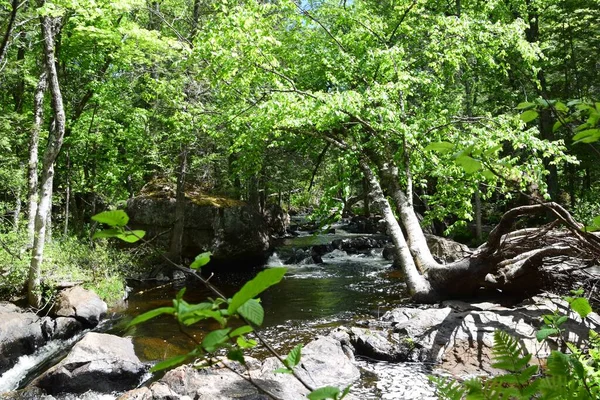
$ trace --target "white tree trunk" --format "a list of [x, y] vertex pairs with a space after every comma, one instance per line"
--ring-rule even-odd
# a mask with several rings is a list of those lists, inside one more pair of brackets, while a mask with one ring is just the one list
[[360, 160], [360, 166], [364, 176], [368, 182], [374, 202], [380, 206], [390, 235], [395, 246], [395, 255], [401, 266], [409, 292], [414, 300], [425, 301], [435, 296], [432, 289], [425, 277], [419, 273], [405, 238], [388, 201], [385, 197], [377, 178], [366, 161]]
[[34, 119], [29, 142], [28, 182], [28, 221], [27, 225], [28, 247], [33, 247], [34, 235], [35, 220], [38, 204], [38, 152], [39, 136], [43, 119], [43, 105], [44, 95], [47, 88], [47, 77], [45, 68], [39, 77], [34, 97]]
[[51, 208], [52, 196], [52, 188], [54, 173], [54, 163], [61, 149], [65, 132], [65, 115], [55, 62], [54, 49], [55, 44], [51, 18], [45, 15], [40, 17], [43, 42], [44, 64], [48, 77], [55, 122], [55, 127], [50, 133], [44, 155], [41, 178], [40, 199], [36, 214], [34, 240], [32, 255], [29, 271], [28, 298], [30, 305], [40, 308], [41, 304], [41, 266], [42, 266], [46, 232], [46, 225]]
[[[408, 197], [400, 187], [398, 169], [395, 165], [387, 164], [380, 170], [388, 185], [389, 191], [396, 205], [402, 224], [406, 231], [410, 251], [413, 256], [419, 270], [423, 273], [432, 268], [436, 268], [440, 266], [433, 257], [430, 251], [424, 234], [417, 216], [413, 208], [412, 199]], [[412, 188], [408, 191], [412, 194]]]

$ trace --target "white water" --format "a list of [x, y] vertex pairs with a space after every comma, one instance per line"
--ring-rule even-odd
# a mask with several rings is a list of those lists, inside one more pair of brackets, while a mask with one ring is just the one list
[[85, 332], [83, 332], [67, 340], [53, 340], [48, 342], [43, 346], [39, 348], [32, 354], [19, 357], [16, 364], [9, 370], [0, 376], [0, 394], [6, 392], [17, 389], [25, 377], [40, 364], [56, 356], [66, 348], [70, 347], [82, 337]]

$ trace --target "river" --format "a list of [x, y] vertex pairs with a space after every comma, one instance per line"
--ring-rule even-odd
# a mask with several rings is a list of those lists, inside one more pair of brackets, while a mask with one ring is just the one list
[[[365, 236], [345, 232], [337, 227], [334, 234], [303, 235], [283, 240], [266, 264], [265, 268], [285, 266], [288, 270], [282, 282], [260, 295], [265, 312], [265, 320], [261, 330], [280, 352], [285, 353], [297, 343], [307, 343], [317, 335], [326, 333], [336, 326], [358, 324], [367, 319], [377, 317], [401, 303], [406, 296], [404, 285], [395, 269], [382, 256], [382, 249], [370, 249], [353, 255], [339, 249], [324, 255], [321, 263], [315, 264], [305, 250], [314, 245], [330, 243], [334, 240]], [[187, 328], [185, 335], [171, 317], [163, 316], [126, 330], [124, 326], [135, 316], [154, 308], [171, 305], [175, 295], [182, 287], [183, 283], [175, 282], [139, 288], [128, 299], [127, 308], [117, 313], [118, 321], [107, 331], [121, 335], [132, 336], [136, 352], [142, 361], [153, 362], [187, 352], [195, 346], [189, 335], [200, 338], [209, 330], [217, 328], [216, 324], [206, 323]], [[434, 399], [433, 391], [427, 380], [430, 369], [427, 365], [410, 363], [391, 364], [358, 358], [357, 362], [362, 371], [362, 380], [352, 388], [352, 393], [362, 399]], [[210, 280], [230, 297], [250, 277], [237, 274], [218, 274]], [[184, 299], [191, 303], [201, 302], [211, 295], [200, 283], [188, 282]], [[21, 386], [26, 380], [18, 375], [37, 372], [42, 368], [35, 368], [36, 362], [48, 364], [40, 352], [39, 357], [34, 356], [27, 359], [28, 369], [7, 371], [13, 380], [21, 379]], [[300, 248], [308, 256], [289, 265], [283, 263], [298, 252]], [[54, 344], [56, 348], [50, 359], [58, 359], [60, 345]], [[252, 355], [261, 357], [268, 355], [257, 349]]]

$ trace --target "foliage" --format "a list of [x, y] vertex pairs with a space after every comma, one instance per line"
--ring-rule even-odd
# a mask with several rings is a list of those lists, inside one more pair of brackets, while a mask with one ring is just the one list
[[[537, 365], [529, 365], [532, 355], [521, 348], [517, 339], [502, 331], [495, 331], [493, 348], [494, 362], [493, 367], [507, 371], [505, 374], [490, 378], [477, 378], [461, 383], [453, 379], [438, 377], [430, 377], [431, 381], [435, 384], [440, 398], [449, 400], [472, 399], [557, 399], [597, 399], [600, 395], [600, 336], [594, 331], [590, 329], [588, 342], [581, 348], [565, 340], [562, 327], [570, 316], [555, 313], [542, 316], [543, 324], [536, 334], [538, 341], [546, 341], [550, 338], [557, 338], [568, 347], [568, 352], [553, 350], [547, 360], [545, 368], [539, 374]], [[578, 290], [563, 299], [568, 302], [570, 308], [580, 319], [585, 319], [592, 310], [586, 298], [582, 297], [583, 291]]]
[[[130, 272], [133, 261], [128, 253], [111, 247], [107, 243], [86, 244], [74, 238], [60, 238], [48, 243], [45, 254], [46, 262], [43, 267], [45, 299], [47, 302], [55, 292], [55, 286], [67, 283], [82, 283], [85, 287], [93, 290], [102, 298], [110, 304], [124, 297], [125, 291], [125, 275]], [[21, 295], [26, 284], [29, 265], [28, 254], [22, 250], [25, 246], [25, 238], [16, 233], [0, 234], [0, 241], [4, 244], [0, 249], [0, 270], [3, 276], [0, 282], [0, 292], [3, 296], [8, 298]]]

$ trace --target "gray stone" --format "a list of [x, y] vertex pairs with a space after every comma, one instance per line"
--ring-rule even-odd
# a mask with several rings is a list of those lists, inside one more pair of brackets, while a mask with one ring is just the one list
[[[295, 378], [289, 374], [274, 374], [274, 370], [283, 366], [275, 357], [268, 358], [262, 363], [250, 357], [246, 357], [247, 370], [239, 364], [227, 361], [229, 368], [220, 365], [199, 369], [186, 365], [170, 371], [159, 381], [154, 383], [147, 389], [139, 389], [124, 394], [119, 400], [151, 400], [180, 399], [211, 400], [261, 400], [270, 398], [259, 392], [256, 386], [243, 379], [231, 369], [241, 373], [249, 373], [253, 381], [267, 392], [274, 394], [277, 398], [285, 400], [305, 399], [309, 391]], [[302, 378], [315, 388], [329, 385], [344, 387], [360, 378], [360, 371], [345, 354], [339, 341], [331, 337], [321, 337], [307, 344], [302, 351], [302, 361], [295, 369]]]
[[0, 345], [0, 374], [10, 369], [21, 355], [28, 355], [33, 353], [36, 349], [47, 341], [49, 332], [43, 327], [48, 324], [49, 318], [40, 318], [36, 314], [29, 312], [24, 312], [16, 306], [10, 303], [0, 303]]
[[82, 340], [75, 345], [65, 359], [60, 362], [34, 381], [33, 385], [41, 388], [51, 395], [60, 392], [83, 393], [89, 390], [106, 393], [128, 389], [138, 384], [146, 369], [135, 354], [131, 339], [118, 337], [113, 335], [90, 332], [85, 335]]
[[[441, 308], [416, 308], [404, 307], [395, 309], [385, 314], [381, 319], [393, 327], [392, 337], [396, 343], [410, 344], [409, 346], [399, 347], [399, 351], [406, 351], [405, 357], [409, 360], [440, 363], [441, 367], [457, 375], [472, 374], [493, 374], [497, 372], [491, 365], [495, 330], [501, 330], [510, 334], [518, 339], [529, 353], [534, 354], [540, 359], [547, 357], [554, 346], [552, 341], [540, 343], [535, 339], [535, 333], [541, 324], [541, 315], [551, 314], [558, 308], [561, 313], [567, 314], [567, 305], [556, 296], [545, 295], [535, 297], [530, 301], [509, 309], [493, 303], [469, 303], [458, 301], [444, 302]], [[590, 328], [600, 326], [600, 318], [593, 314], [583, 322], [572, 316], [564, 326], [567, 340], [577, 344], [587, 338]]]
[[428, 246], [434, 258], [444, 263], [448, 263], [459, 260], [471, 254], [470, 249], [465, 245], [446, 238], [428, 234], [425, 234]]
[[[192, 258], [204, 251], [212, 251], [212, 262], [231, 263], [243, 260], [246, 264], [251, 263], [263, 263], [268, 257], [268, 251], [270, 244], [269, 228], [266, 220], [260, 212], [240, 201], [228, 199], [196, 196], [189, 194], [185, 204], [185, 213], [184, 232], [182, 246], [182, 255]], [[172, 228], [175, 220], [175, 198], [143, 195], [129, 200], [127, 206], [127, 211], [130, 218], [130, 224], [133, 228], [145, 230], [147, 237], [156, 237], [155, 243], [161, 247], [168, 248], [171, 236], [162, 234]]]
[[101, 318], [107, 311], [107, 304], [99, 298], [94, 292], [87, 290], [78, 286], [60, 291], [53, 310], [55, 316], [62, 317], [71, 317], [81, 322], [87, 326], [93, 326], [97, 325]]

